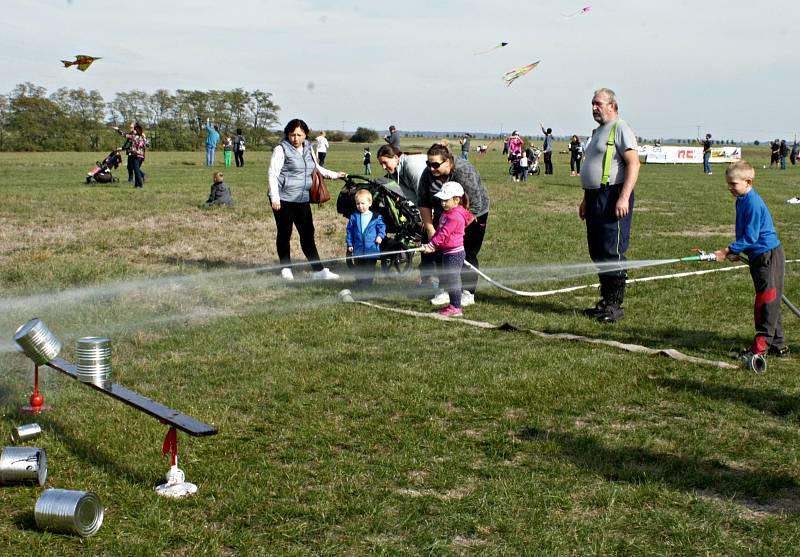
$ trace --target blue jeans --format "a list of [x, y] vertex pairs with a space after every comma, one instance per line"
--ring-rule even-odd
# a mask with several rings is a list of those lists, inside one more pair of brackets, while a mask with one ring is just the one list
[[142, 159], [134, 156], [131, 161], [135, 178], [135, 188], [143, 188], [143, 174], [141, 170], [141, 165]]
[[207, 144], [206, 147], [207, 162], [207, 166], [213, 166], [215, 161], [215, 147], [216, 146]]
[[711, 174], [711, 163], [710, 165], [711, 151], [707, 151], [703, 153], [703, 169], [705, 174]]
[[781, 170], [785, 170], [786, 168], [786, 157], [784, 156], [780, 156], [780, 168]]
[[461, 154], [461, 158], [464, 160], [468, 160], [468, 151], [462, 151]]
[[520, 180], [524, 182], [525, 181], [527, 181], [528, 173], [528, 168], [527, 166], [525, 167], [521, 167], [520, 170]]

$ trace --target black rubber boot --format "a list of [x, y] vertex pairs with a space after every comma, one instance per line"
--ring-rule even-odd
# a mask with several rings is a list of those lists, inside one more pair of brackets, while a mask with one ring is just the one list
[[623, 302], [626, 282], [626, 276], [614, 277], [608, 281], [608, 293], [604, 297], [607, 301], [603, 312], [596, 317], [599, 321], [607, 323], [613, 323], [624, 317], [624, 309], [621, 307]]

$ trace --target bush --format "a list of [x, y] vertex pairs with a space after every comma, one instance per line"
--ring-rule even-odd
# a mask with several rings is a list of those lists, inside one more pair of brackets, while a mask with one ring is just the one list
[[362, 127], [358, 127], [355, 133], [350, 137], [349, 141], [357, 143], [370, 143], [375, 141], [379, 138], [378, 133], [374, 130]]

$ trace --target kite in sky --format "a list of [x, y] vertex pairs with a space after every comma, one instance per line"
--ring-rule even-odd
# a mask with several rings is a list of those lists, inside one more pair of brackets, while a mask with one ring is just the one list
[[508, 87], [518, 78], [523, 76], [527, 74], [534, 69], [539, 65], [540, 61], [535, 62], [507, 72], [503, 77], [503, 79], [506, 83]]
[[98, 57], [94, 57], [86, 55], [76, 55], [74, 61], [61, 60], [65, 68], [69, 68], [71, 66], [76, 65], [79, 70], [85, 72], [94, 61], [102, 59]]
[[592, 5], [588, 5], [572, 13], [568, 14], [562, 14], [562, 16], [568, 19], [571, 18], [587, 13], [592, 9]]
[[501, 42], [501, 43], [485, 51], [484, 51], [476, 53], [474, 54], [477, 55], [487, 54], [497, 49], [507, 46], [510, 43], [506, 42]]

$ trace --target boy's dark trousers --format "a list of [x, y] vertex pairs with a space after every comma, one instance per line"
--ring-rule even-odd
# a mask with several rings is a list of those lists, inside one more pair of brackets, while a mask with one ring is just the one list
[[374, 281], [377, 259], [364, 257], [360, 257], [353, 260], [355, 268], [355, 277], [356, 275], [355, 286], [358, 288], [363, 288], [372, 286]]
[[755, 289], [754, 318], [756, 333], [751, 351], [758, 354], [765, 353], [771, 346], [780, 351], [785, 345], [784, 334], [780, 309], [784, 278], [785, 256], [782, 245], [749, 260], [750, 272]]

